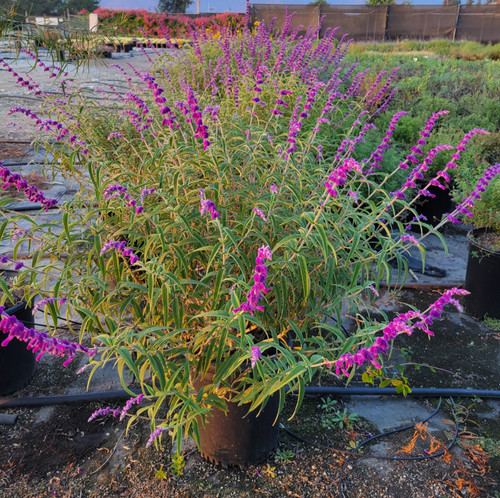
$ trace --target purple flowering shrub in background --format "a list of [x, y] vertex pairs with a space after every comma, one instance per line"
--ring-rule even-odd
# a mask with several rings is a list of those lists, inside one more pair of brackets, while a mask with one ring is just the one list
[[[481, 165], [476, 164], [474, 168], [458, 169], [456, 176], [456, 185], [455, 198], [458, 205], [453, 217], [454, 219], [459, 214], [466, 215], [468, 222], [478, 227], [486, 227], [500, 235], [500, 163], [489, 165], [483, 160]], [[478, 181], [478, 171], [482, 173]], [[456, 221], [452, 218], [450, 221]]]
[[[56, 134], [56, 140], [44, 144], [54, 158], [52, 166], [80, 186], [74, 198], [60, 206], [62, 221], [39, 220], [23, 238], [37, 237], [31, 266], [25, 269], [28, 292], [49, 297], [55, 285], [58, 298], [67, 297], [67, 307], [82, 318], [81, 334], [100, 346], [101, 355], [91, 358], [96, 367], [112, 361], [132, 372], [145, 393], [136, 413], [152, 419], [152, 441], [168, 428], [178, 442], [185, 434], [197, 435], [198, 418], [229, 399], [257, 409], [274, 393], [288, 387], [295, 392], [318, 370], [350, 375], [362, 364], [381, 365], [393, 338], [419, 330], [426, 333], [445, 303], [459, 305], [453, 296], [463, 292], [452, 289], [428, 311], [406, 313], [384, 326], [367, 323], [347, 337], [342, 327], [342, 306], [351, 314], [368, 307], [381, 282], [393, 281], [388, 262], [393, 259], [404, 269], [403, 250], [420, 243], [429, 228], [413, 208], [416, 196], [427, 196], [429, 185], [448, 182], [449, 170], [459, 166], [459, 152], [484, 130], [472, 130], [460, 143], [428, 148], [427, 139], [440, 119], [446, 119], [446, 110], [431, 111], [419, 139], [392, 173], [406, 175], [396, 191], [385, 188], [390, 177], [380, 174], [381, 159], [393, 146], [393, 133], [405, 112], [395, 113], [380, 143], [362, 160], [354, 153], [377, 123], [376, 116], [386, 109], [394, 92], [392, 82], [396, 70], [376, 75], [369, 86], [364, 84], [368, 71], [356, 72], [356, 65], [344, 66], [343, 59], [350, 41], [335, 39], [335, 29], [318, 41], [314, 27], [301, 37], [289, 29], [290, 19], [281, 33], [274, 33], [261, 22], [255, 33], [238, 34], [222, 28], [216, 40], [204, 31], [194, 34], [192, 50], [158, 58], [144, 75], [127, 66], [116, 68], [127, 91], [121, 92], [111, 87], [100, 104], [65, 84], [65, 94], [45, 97], [51, 118], [38, 124]], [[450, 154], [448, 164], [428, 186], [415, 187], [437, 154]], [[191, 378], [206, 371], [215, 364], [215, 381], [197, 394]], [[452, 218], [467, 213], [476, 195], [472, 193]], [[493, 166], [480, 182], [488, 183], [499, 168]], [[407, 224], [416, 232], [404, 234]], [[391, 231], [405, 235], [393, 238]]]

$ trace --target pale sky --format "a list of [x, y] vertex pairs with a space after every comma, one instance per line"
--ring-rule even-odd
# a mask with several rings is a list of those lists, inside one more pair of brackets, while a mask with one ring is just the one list
[[[199, 0], [200, 6], [200, 12], [222, 12], [226, 11], [235, 12], [245, 12], [246, 0]], [[145, 9], [154, 12], [158, 4], [158, 0], [100, 0], [100, 6], [105, 8], [120, 9]], [[311, 0], [260, 0], [254, 3], [291, 5], [294, 4], [308, 4]], [[361, 5], [365, 3], [365, 0], [328, 0], [331, 5]], [[413, 0], [413, 4], [441, 5], [443, 0]], [[196, 0], [193, 0], [192, 5], [188, 8], [187, 12], [195, 12]]]

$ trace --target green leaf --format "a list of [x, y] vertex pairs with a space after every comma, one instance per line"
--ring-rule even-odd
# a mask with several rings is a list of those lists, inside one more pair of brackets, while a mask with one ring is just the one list
[[[139, 378], [139, 373], [133, 360], [129, 350], [127, 347], [121, 346], [116, 349], [116, 350], [130, 370], [135, 376], [137, 378]], [[118, 368], [120, 371], [121, 369], [120, 378], [123, 379], [123, 369]]]
[[373, 384], [373, 376], [371, 375], [366, 371], [362, 373], [362, 381], [365, 383]]
[[302, 289], [301, 289], [304, 296], [304, 305], [307, 301], [310, 293], [311, 285], [310, 279], [307, 266], [307, 262], [305, 258], [302, 254], [298, 254], [298, 259], [300, 274]]
[[4, 234], [7, 226], [9, 222], [10, 221], [6, 220], [0, 225], [0, 240], [3, 240]]
[[178, 259], [181, 263], [183, 271], [181, 277], [186, 278], [189, 273], [189, 267], [185, 258], [185, 254], [184, 250], [177, 245], [173, 243], [170, 247], [174, 250], [176, 254]]
[[5, 297], [6, 296], [13, 304], [15, 302], [14, 297], [13, 297], [7, 284], [4, 279], [0, 277], [0, 288], [3, 292]]
[[212, 295], [213, 296], [212, 301], [212, 309], [217, 308], [218, 299], [222, 284], [224, 273], [224, 268], [220, 268], [217, 273], [217, 275], [213, 286]]
[[379, 385], [379, 387], [383, 388], [388, 386], [390, 383], [391, 385], [392, 379], [386, 379], [382, 381], [381, 381]]
[[68, 240], [68, 243], [71, 243], [71, 236], [69, 226], [69, 214], [68, 212], [64, 212], [63, 217], [63, 221], [64, 231]]
[[170, 297], [170, 288], [168, 285], [164, 284], [161, 288], [162, 297], [163, 313], [163, 317], [164, 323], [169, 324], [170, 320], [170, 313], [169, 309], [171, 304]]

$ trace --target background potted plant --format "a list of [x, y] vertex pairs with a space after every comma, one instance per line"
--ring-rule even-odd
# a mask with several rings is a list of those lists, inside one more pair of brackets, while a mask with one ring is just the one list
[[[26, 344], [18, 339], [13, 339], [6, 342], [6, 338], [2, 338], [0, 350], [0, 395], [5, 395], [10, 394], [26, 386], [31, 379], [36, 369], [36, 355], [31, 351], [26, 348]], [[1, 271], [1, 304], [2, 313], [10, 317], [14, 317], [21, 322], [26, 327], [30, 328], [34, 326], [33, 308], [27, 305], [27, 302], [22, 299], [22, 295], [16, 294], [13, 295], [10, 289], [10, 285], [17, 276], [17, 271]], [[4, 255], [0, 260], [6, 263], [6, 258]]]
[[[498, 176], [500, 169], [500, 163], [496, 162], [492, 167], [478, 161], [474, 165], [470, 164], [462, 169], [457, 176], [458, 180], [457, 197], [463, 197], [465, 192], [471, 192], [462, 203], [463, 214], [471, 213], [470, 222], [474, 227], [468, 234], [469, 250], [465, 283], [465, 288], [472, 293], [465, 300], [466, 309], [472, 315], [481, 319], [487, 316], [494, 318], [500, 318], [500, 310], [498, 304], [498, 284], [500, 277], [500, 182]], [[480, 174], [492, 181], [487, 189], [483, 179], [476, 184], [473, 177]]]
[[[0, 230], [2, 240], [8, 239], [4, 247], [5, 252], [12, 252], [12, 256], [6, 254], [0, 255], [0, 263], [8, 268], [0, 271], [0, 329], [5, 335], [1, 336], [0, 347], [0, 395], [13, 394], [28, 384], [36, 370], [36, 361], [46, 352], [60, 355], [66, 350], [66, 342], [61, 343], [56, 339], [49, 339], [45, 333], [38, 332], [33, 328], [35, 324], [34, 314], [37, 309], [46, 305], [54, 316], [57, 316], [55, 298], [45, 298], [35, 304], [33, 295], [28, 292], [26, 274], [21, 271], [24, 265], [22, 261], [16, 261], [23, 241], [32, 239], [31, 229], [33, 225], [31, 218], [16, 211], [11, 202], [13, 192], [20, 196], [24, 196], [33, 203], [39, 203], [46, 210], [55, 204], [57, 200], [47, 198], [39, 188], [27, 180], [39, 180], [39, 175], [30, 175], [26, 178], [12, 172], [0, 162], [0, 181], [3, 189], [9, 192], [9, 196], [3, 196], [0, 200], [2, 219]], [[59, 304], [64, 303], [65, 299], [59, 300]]]
[[[82, 319], [79, 342], [87, 339], [100, 348], [100, 356], [93, 356], [91, 373], [108, 362], [116, 363], [126, 390], [125, 370], [131, 371], [144, 392], [113, 413], [125, 417], [133, 404], [140, 404], [128, 423], [146, 415], [151, 422], [151, 444], [166, 431], [176, 440], [179, 459], [183, 436], [190, 435], [200, 444], [200, 430], [215, 409], [226, 410], [235, 403], [256, 414], [277, 401], [275, 424], [288, 391], [298, 394], [295, 408], [301, 407], [305, 384], [317, 373], [332, 372], [349, 377], [363, 364], [379, 365], [396, 335], [428, 328], [447, 302], [460, 306], [454, 296], [465, 293], [457, 289], [449, 290], [424, 313], [410, 311], [385, 324], [363, 320], [350, 336], [342, 328], [343, 315], [368, 307], [380, 281], [392, 282], [388, 261], [395, 258], [402, 273], [406, 264], [400, 253], [418, 241], [399, 220], [410, 212], [411, 226], [422, 234], [431, 227], [420, 222], [407, 196], [437, 154], [444, 153], [452, 146], [426, 147], [428, 136], [445, 111], [434, 113], [428, 119], [417, 143], [399, 167], [407, 172], [406, 180], [391, 193], [383, 188], [387, 178], [378, 168], [403, 112], [394, 114], [381, 142], [364, 161], [351, 156], [372, 126], [371, 116], [388, 105], [392, 94], [390, 80], [381, 75], [364, 91], [360, 91], [367, 72], [355, 73], [355, 66], [342, 67], [348, 42], [335, 40], [335, 30], [317, 42], [314, 28], [299, 38], [288, 23], [278, 37], [261, 23], [254, 32], [193, 33], [193, 49], [177, 58], [159, 58], [149, 74], [119, 68], [130, 90], [125, 94], [113, 93], [105, 106], [65, 86], [67, 98], [46, 96], [45, 107], [52, 115], [44, 120], [28, 109], [18, 107], [11, 112], [28, 115], [56, 134], [57, 140], [45, 145], [53, 156], [52, 166], [80, 186], [74, 198], [60, 206], [62, 221], [32, 220], [39, 244], [33, 250], [31, 266], [25, 269], [25, 295], [68, 300], [68, 313], [77, 313]], [[225, 463], [253, 463], [219, 456], [230, 449], [217, 446], [218, 453], [207, 456]], [[47, 313], [49, 330], [55, 331], [57, 314]], [[110, 407], [97, 411], [91, 418], [110, 413]], [[465, 145], [483, 130], [472, 130]], [[395, 239], [389, 228], [401, 233]]]

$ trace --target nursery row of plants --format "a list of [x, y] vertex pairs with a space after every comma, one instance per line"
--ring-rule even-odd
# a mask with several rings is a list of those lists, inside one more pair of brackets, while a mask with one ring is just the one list
[[423, 54], [467, 60], [481, 60], [483, 59], [496, 60], [500, 59], [500, 43], [486, 45], [472, 41], [455, 41], [439, 39], [427, 41], [412, 40], [406, 39], [395, 42], [376, 42], [356, 43], [351, 46], [349, 52], [353, 55], [361, 56], [368, 53], [400, 54], [418, 52]]
[[[357, 70], [371, 69], [375, 73], [398, 68], [395, 78], [397, 89], [389, 108], [376, 119], [379, 133], [373, 132], [358, 149], [362, 154], [374, 147], [381, 138], [395, 111], [401, 109], [410, 109], [410, 113], [402, 118], [394, 134], [394, 141], [397, 145], [385, 154], [382, 167], [385, 172], [392, 171], [394, 162], [399, 163], [405, 155], [406, 151], [418, 138], [419, 131], [430, 109], [445, 109], [450, 111], [446, 119], [442, 121], [428, 140], [429, 145], [436, 146], [441, 143], [456, 143], [464, 133], [475, 126], [487, 129], [490, 133], [477, 138], [462, 155], [461, 167], [451, 173], [452, 179], [449, 191], [457, 201], [473, 189], [478, 175], [489, 165], [500, 162], [500, 63], [485, 60], [471, 61], [455, 60], [448, 57], [437, 57], [430, 51], [407, 54], [389, 50], [386, 56], [368, 51], [358, 51], [360, 44], [352, 44], [345, 59], [357, 64]], [[485, 201], [475, 207], [475, 224], [488, 226], [500, 230], [500, 183], [497, 178], [484, 195]], [[443, 156], [435, 159], [428, 173], [435, 174], [446, 165], [447, 159]], [[401, 174], [393, 176], [389, 184], [391, 189], [401, 180]], [[403, 48], [407, 42], [400, 42]]]
[[112, 29], [119, 35], [138, 37], [146, 36], [150, 38], [161, 38], [188, 37], [191, 30], [204, 29], [215, 34], [221, 28], [227, 28], [234, 32], [241, 29], [243, 25], [243, 15], [236, 13], [226, 12], [207, 16], [191, 17], [184, 15], [170, 15], [163, 13], [155, 13], [142, 9], [117, 10], [100, 7], [94, 11], [98, 16], [100, 28], [106, 30]]
[[[132, 373], [141, 389], [121, 410], [101, 409], [90, 417], [115, 416], [128, 419], [128, 428], [141, 416], [151, 421], [151, 444], [158, 444], [164, 432], [176, 440], [179, 460], [184, 436], [192, 435], [204, 454], [217, 461], [227, 461], [229, 452], [210, 454], [203, 444], [211, 412], [240, 404], [274, 423], [265, 441], [250, 437], [268, 453], [276, 443], [278, 420], [287, 393], [296, 393], [296, 410], [301, 407], [305, 385], [318, 373], [350, 378], [370, 364], [383, 379], [384, 357], [399, 334], [432, 334], [432, 324], [447, 304], [462, 309], [457, 299], [468, 291], [450, 288], [425, 311], [412, 310], [382, 322], [368, 315], [381, 283], [392, 284], [394, 272], [405, 275], [405, 251], [417, 246], [424, 255], [423, 240], [428, 233], [478, 208], [486, 186], [499, 172], [500, 164], [479, 158], [473, 186], [434, 229], [416, 211], [418, 198], [432, 197], [431, 186], [446, 187], [453, 173], [470, 164], [466, 152], [488, 133], [480, 121], [461, 134], [449, 133], [445, 143], [434, 138], [435, 131], [445, 129], [446, 119], [458, 119], [437, 97], [414, 113], [395, 108], [397, 72], [395, 67], [364, 69], [348, 59], [349, 42], [330, 29], [320, 41], [314, 28], [300, 38], [291, 28], [291, 17], [279, 34], [260, 23], [253, 32], [220, 27], [217, 39], [204, 29], [192, 32], [192, 49], [155, 56], [150, 71], [141, 74], [131, 66], [116, 66], [128, 90], [120, 94], [112, 89], [102, 101], [73, 87], [66, 76], [59, 95], [46, 94], [32, 81], [4, 63], [16, 83], [44, 99], [45, 117], [26, 107], [15, 107], [10, 114], [28, 116], [54, 137], [40, 144], [47, 150], [47, 173], [61, 173], [79, 188], [74, 198], [63, 203], [51, 198], [3, 165], [0, 169], [5, 188], [12, 185], [42, 207], [36, 216], [16, 212], [5, 198], [0, 200], [4, 220], [0, 227], [1, 237], [16, 241], [13, 253], [5, 257], [21, 272], [10, 288], [0, 279], [6, 301], [16, 289], [45, 313], [49, 334], [24, 327], [17, 319], [2, 314], [0, 329], [7, 336], [2, 346], [17, 338], [41, 355], [48, 352], [66, 357], [66, 364], [78, 353], [88, 355], [90, 375], [108, 363], [117, 364], [124, 388], [128, 390], [126, 370]], [[81, 325], [71, 343], [58, 338], [57, 326], [63, 313], [68, 318], [80, 317]], [[17, 254], [22, 242], [31, 248], [30, 261], [23, 265]], [[346, 313], [356, 317], [357, 329], [347, 331], [342, 322]], [[59, 209], [60, 219], [45, 215], [48, 209]], [[437, 172], [430, 168], [436, 159], [441, 165]]]

